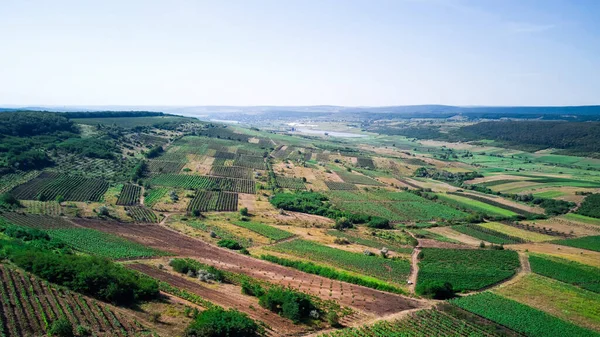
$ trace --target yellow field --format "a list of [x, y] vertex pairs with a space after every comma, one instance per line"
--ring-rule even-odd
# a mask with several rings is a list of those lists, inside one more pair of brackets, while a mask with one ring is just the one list
[[479, 224], [483, 227], [487, 228], [509, 235], [521, 238], [529, 241], [536, 242], [540, 242], [549, 241], [557, 239], [556, 237], [529, 231], [517, 228], [499, 223], [491, 222], [487, 223]]
[[548, 278], [534, 274], [528, 274], [517, 282], [513, 283], [497, 288], [494, 292], [505, 297], [509, 298], [546, 312], [550, 314], [571, 322], [584, 326], [588, 328], [600, 331], [600, 294], [599, 294]]
[[525, 244], [510, 245], [510, 249], [523, 252], [527, 251], [536, 253], [545, 254], [581, 263], [600, 268], [600, 253], [592, 251], [577, 248], [546, 243], [527, 243]]

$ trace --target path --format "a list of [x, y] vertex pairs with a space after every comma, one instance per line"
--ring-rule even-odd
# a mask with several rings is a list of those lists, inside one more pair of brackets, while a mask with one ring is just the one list
[[409, 283], [410, 281], [409, 288], [410, 293], [414, 294], [418, 275], [419, 268], [418, 265], [418, 256], [421, 251], [421, 247], [415, 247], [411, 255], [411, 271], [408, 279]]

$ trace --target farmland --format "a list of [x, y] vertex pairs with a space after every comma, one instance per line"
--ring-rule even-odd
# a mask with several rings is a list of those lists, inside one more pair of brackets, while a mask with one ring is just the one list
[[559, 240], [553, 241], [553, 243], [561, 245], [567, 246], [584, 249], [600, 252], [600, 236], [589, 236], [585, 237], [570, 239]]
[[223, 166], [215, 166], [213, 165], [209, 174], [215, 176], [229, 177], [233, 178], [246, 179], [252, 179], [253, 177], [252, 170], [245, 168], [241, 167]]
[[293, 236], [293, 234], [289, 232], [267, 225], [261, 223], [248, 221], [235, 221], [234, 224], [240, 227], [242, 227], [250, 230], [266, 237], [273, 240], [277, 241], [289, 238]]
[[72, 201], [100, 201], [103, 195], [110, 185], [104, 180], [98, 179], [70, 176], [53, 173], [42, 173], [37, 177], [24, 184], [18, 186], [10, 192], [18, 199], [31, 200], [41, 200], [39, 201], [54, 200], [60, 196], [65, 200]]
[[600, 275], [600, 268], [596, 268], [572, 261], [564, 259], [535, 254], [537, 255], [530, 255], [529, 260], [532, 271], [535, 273], [586, 289], [600, 294], [600, 280], [597, 275]]
[[[151, 173], [158, 174], [174, 174], [179, 173], [185, 164], [185, 161], [179, 161], [157, 160], [148, 160], [148, 169]], [[164, 156], [160, 158], [166, 158]]]
[[195, 189], [218, 190], [233, 192], [255, 194], [255, 185], [254, 181], [245, 179], [238, 179], [221, 177], [186, 175], [166, 175], [158, 175], [149, 180], [152, 185], [168, 187], [179, 187], [187, 189]]
[[117, 200], [116, 205], [122, 205], [129, 206], [139, 204], [139, 200], [141, 195], [141, 187], [136, 185], [130, 184], [125, 184], [122, 189]]
[[197, 210], [201, 212], [212, 211], [237, 211], [238, 207], [238, 194], [236, 193], [206, 191], [196, 191], [194, 198], [190, 202], [187, 209], [190, 212]]
[[457, 226], [453, 226], [452, 229], [464, 234], [468, 235], [481, 240], [495, 244], [509, 244], [522, 243], [526, 241], [523, 239], [503, 233], [497, 231], [493, 229], [486, 227], [482, 225], [461, 225]]
[[515, 216], [517, 214], [515, 212], [502, 208], [486, 203], [459, 195], [447, 194], [438, 194], [439, 198], [448, 204], [457, 206], [471, 211], [494, 215], [498, 216], [509, 217]]
[[493, 250], [463, 250], [432, 248], [424, 248], [419, 263], [418, 283], [424, 283], [437, 280], [442, 280], [451, 284], [454, 290], [461, 291], [477, 290], [492, 285], [510, 277], [515, 274], [520, 265], [517, 253], [513, 251]]
[[298, 190], [302, 190], [306, 189], [304, 182], [301, 178], [285, 177], [281, 176], [277, 176], [276, 179], [277, 186], [281, 188], [291, 189]]
[[144, 199], [144, 204], [149, 207], [151, 207], [167, 194], [168, 190], [167, 188], [154, 188], [146, 192], [147, 194]]
[[345, 182], [341, 182], [325, 181], [325, 183], [329, 189], [330, 190], [334, 191], [339, 190], [358, 190], [358, 188], [353, 184]]
[[155, 223], [159, 221], [158, 217], [152, 210], [142, 206], [129, 206], [125, 208], [126, 214], [131, 217], [134, 221], [138, 222], [149, 223]]

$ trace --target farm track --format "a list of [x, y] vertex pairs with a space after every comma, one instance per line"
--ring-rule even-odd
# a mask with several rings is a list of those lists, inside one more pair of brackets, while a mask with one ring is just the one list
[[386, 315], [400, 311], [417, 308], [424, 306], [424, 301], [384, 292], [356, 285], [338, 281], [302, 272], [250, 257], [211, 245], [158, 225], [126, 225], [115, 222], [98, 221], [76, 218], [75, 222], [84, 227], [91, 228], [118, 235], [139, 243], [177, 255], [194, 258], [206, 264], [228, 271], [241, 273], [257, 279], [294, 288], [322, 298], [329, 294], [329, 299], [336, 300], [342, 305], [351, 307], [376, 315]]
[[254, 319], [264, 322], [280, 336], [295, 335], [306, 330], [299, 325], [295, 325], [290, 321], [259, 306], [257, 298], [246, 296], [241, 294], [241, 288], [237, 289], [239, 294], [232, 294], [228, 289], [220, 290], [209, 288], [187, 279], [182, 276], [177, 276], [144, 264], [136, 263], [125, 265], [129, 268], [141, 272], [154, 278], [178, 288], [191, 292], [217, 305], [227, 308], [234, 308], [244, 312]]

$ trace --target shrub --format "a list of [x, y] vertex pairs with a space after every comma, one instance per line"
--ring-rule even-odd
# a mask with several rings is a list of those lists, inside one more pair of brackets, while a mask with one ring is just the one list
[[373, 217], [367, 224], [368, 227], [382, 229], [389, 229], [391, 228], [390, 221], [387, 219], [382, 218], [378, 217]]
[[244, 207], [240, 209], [240, 214], [243, 216], [248, 216], [249, 214], [248, 208], [246, 207]]
[[245, 314], [233, 309], [227, 310], [220, 308], [212, 308], [198, 314], [192, 322], [187, 328], [185, 332], [185, 337], [218, 337], [241, 336], [250, 337], [259, 336], [261, 332], [260, 326]]
[[345, 217], [338, 218], [335, 222], [334, 228], [340, 230], [353, 227], [352, 226], [352, 222], [351, 224], [350, 220]]
[[64, 337], [73, 337], [74, 335], [73, 331], [73, 327], [69, 321], [65, 318], [61, 318], [53, 322], [48, 330], [48, 334], [51, 336]]
[[433, 281], [418, 282], [415, 290], [418, 294], [428, 298], [443, 300], [449, 299], [455, 297], [455, 293], [452, 286], [449, 282], [445, 282], [440, 280]]
[[243, 248], [239, 243], [233, 240], [227, 239], [223, 239], [219, 241], [218, 241], [217, 245], [220, 247], [227, 248], [233, 250], [239, 250]]
[[311, 311], [316, 309], [309, 296], [292, 290], [280, 287], [271, 287], [265, 294], [259, 298], [259, 303], [262, 307], [279, 314], [295, 322], [298, 322], [303, 319], [309, 317]]

